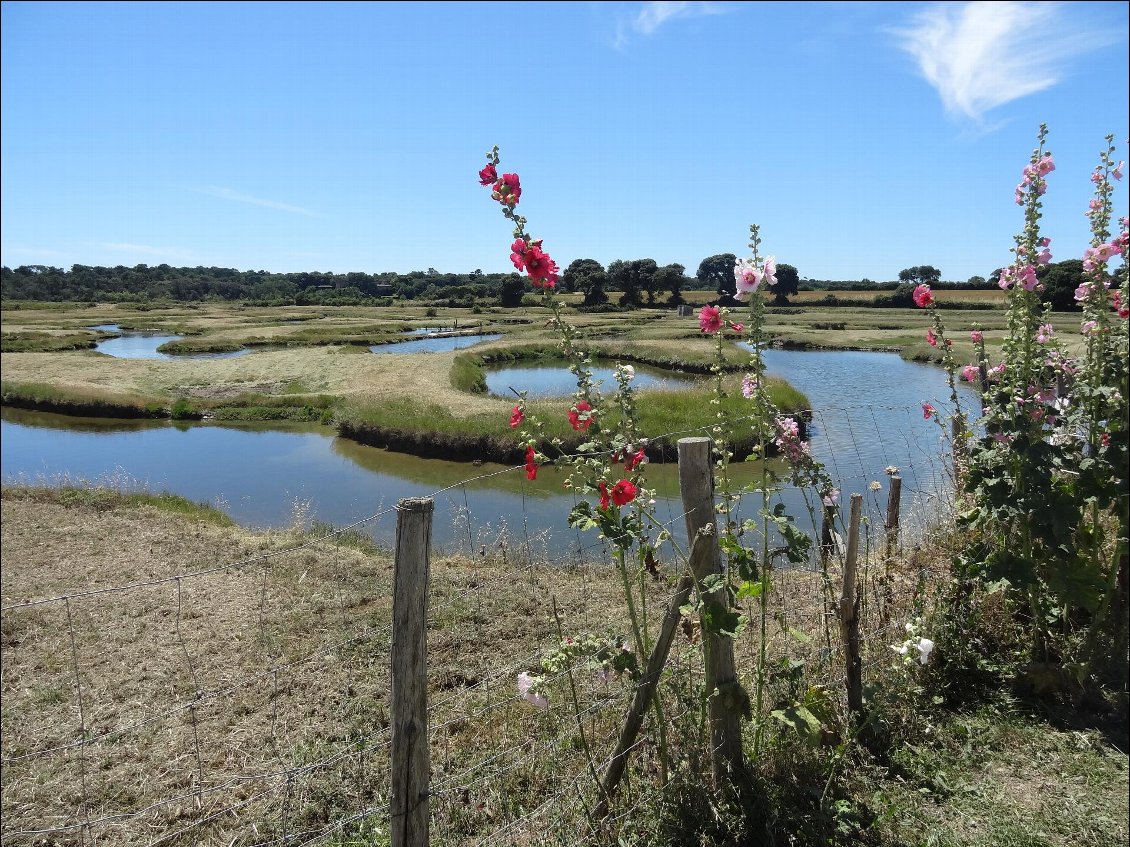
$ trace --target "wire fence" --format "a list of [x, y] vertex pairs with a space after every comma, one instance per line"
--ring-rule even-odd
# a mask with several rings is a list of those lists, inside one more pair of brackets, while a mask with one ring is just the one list
[[[286, 531], [254, 535], [203, 525], [142, 531], [125, 516], [96, 514], [97, 528], [114, 542], [99, 545], [94, 527], [44, 504], [27, 539], [6, 528], [2, 610], [3, 653], [2, 834], [3, 845], [266, 845], [384, 843], [390, 832], [390, 678], [392, 567], [388, 556], [363, 543], [396, 523], [392, 506], [325, 532]], [[433, 558], [427, 615], [432, 844], [570, 844], [590, 814], [635, 687], [630, 678], [579, 665], [544, 676], [545, 709], [521, 698], [518, 674], [541, 671], [541, 659], [567, 638], [593, 634], [615, 644], [629, 641], [622, 588], [607, 565], [609, 550], [597, 533], [536, 525], [524, 504], [519, 525], [476, 510], [481, 473], [431, 493], [452, 508], [453, 540]], [[934, 557], [914, 548], [939, 543], [932, 531], [949, 520], [947, 459], [917, 426], [890, 426], [892, 409], [867, 407], [849, 417], [834, 409], [813, 414], [811, 425], [826, 436], [821, 459], [844, 490], [863, 492], [861, 633], [864, 674], [887, 673]], [[634, 811], [683, 773], [708, 768], [700, 637], [687, 617], [660, 688], [663, 719], [680, 740], [662, 749], [654, 722], [632, 745], [630, 771], [603, 827], [629, 831]], [[803, 662], [808, 683], [823, 686], [842, 714], [845, 664], [835, 613], [840, 558], [813, 556], [809, 566], [777, 572], [766, 631], [770, 661]], [[655, 575], [639, 574], [648, 630], [654, 632], [682, 566], [662, 547]], [[887, 465], [897, 463], [905, 484], [899, 556], [890, 556], [885, 522]], [[739, 671], [748, 680], [762, 649], [756, 626], [735, 639]], [[678, 538], [684, 518], [676, 498], [659, 496], [654, 527]], [[822, 510], [798, 492], [782, 495], [795, 515], [809, 514], [813, 536]], [[757, 514], [763, 497], [748, 484], [735, 513]], [[58, 554], [65, 542], [85, 550], [81, 569]], [[520, 467], [493, 473], [524, 474]]]

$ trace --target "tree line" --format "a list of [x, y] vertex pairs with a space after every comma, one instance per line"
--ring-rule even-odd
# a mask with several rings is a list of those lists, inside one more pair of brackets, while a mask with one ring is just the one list
[[[418, 300], [463, 306], [492, 302], [509, 308], [520, 305], [527, 288], [525, 277], [517, 273], [449, 273], [431, 268], [404, 273], [273, 272], [215, 267], [178, 267], [140, 264], [132, 267], [73, 265], [69, 270], [44, 264], [0, 268], [0, 298], [7, 300], [102, 302], [189, 301], [238, 301], [261, 305], [377, 305], [391, 303], [393, 299]], [[583, 307], [598, 309], [682, 304], [684, 290], [715, 291], [720, 302], [733, 303], [735, 298], [734, 253], [723, 253], [704, 258], [692, 277], [681, 264], [660, 265], [653, 259], [615, 260], [606, 267], [594, 259], [575, 259], [562, 273], [557, 286], [562, 292], [583, 294]], [[937, 289], [996, 288], [999, 269], [986, 278], [975, 275], [965, 282], [945, 282], [936, 266], [924, 265], [903, 269], [895, 281], [802, 279], [794, 266], [782, 263], [777, 266], [777, 283], [772, 290], [779, 305], [799, 290], [874, 290], [891, 292], [885, 305], [899, 305], [914, 285], [925, 282]], [[1040, 272], [1054, 309], [1074, 308], [1074, 290], [1083, 280], [1081, 261], [1070, 260], [1043, 267]]]

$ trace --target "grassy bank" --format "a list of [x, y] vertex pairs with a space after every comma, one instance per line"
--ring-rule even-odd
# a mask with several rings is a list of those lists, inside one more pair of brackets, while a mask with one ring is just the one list
[[[3, 708], [0, 718], [5, 763], [1, 803], [5, 832], [74, 826], [55, 838], [60, 844], [84, 831], [103, 845], [141, 845], [162, 839], [239, 847], [281, 838], [324, 836], [330, 844], [387, 844], [391, 558], [361, 534], [320, 527], [257, 534], [232, 525], [215, 511], [174, 497], [93, 489], [7, 488], [2, 491]], [[751, 773], [760, 798], [750, 809], [724, 803], [702, 789], [710, 766], [692, 754], [700, 743], [699, 703], [685, 695], [702, 662], [699, 644], [680, 633], [663, 687], [673, 769], [664, 792], [651, 717], [608, 828], [591, 839], [582, 799], [595, 797], [583, 749], [588, 742], [601, 762], [616, 736], [633, 686], [624, 678], [602, 682], [583, 666], [545, 689], [551, 705], [544, 712], [519, 699], [515, 678], [559, 645], [559, 634], [617, 637], [626, 615], [615, 572], [603, 566], [529, 561], [504, 545], [467, 553], [432, 553], [428, 627], [432, 844], [713, 845], [973, 845], [977, 847], [1113, 847], [1127, 841], [1127, 758], [1099, 728], [1058, 712], [1050, 721], [1029, 705], [1000, 693], [953, 711], [932, 702], [929, 679], [900, 664], [881, 631], [867, 658], [867, 677], [891, 743], [870, 751], [843, 737], [812, 748], [781, 720], [767, 718], [767, 744]], [[812, 638], [803, 679], [838, 700], [840, 664], [821, 662], [823, 605], [809, 575], [780, 573], [773, 597], [788, 622], [773, 630], [773, 648], [794, 656]], [[917, 562], [888, 567], [889, 615], [908, 614]], [[661, 560], [659, 578], [646, 581], [652, 629], [678, 570]], [[748, 681], [757, 637], [747, 629], [739, 639], [738, 672]], [[789, 678], [781, 676], [767, 705], [789, 696]], [[579, 726], [570, 703], [570, 679], [584, 714]], [[28, 601], [70, 595], [68, 600], [20, 607]], [[79, 719], [86, 730], [82, 747], [73, 747]]]

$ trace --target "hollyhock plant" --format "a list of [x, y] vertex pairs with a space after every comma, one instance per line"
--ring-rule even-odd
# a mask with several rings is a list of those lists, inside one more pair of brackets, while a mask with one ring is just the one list
[[925, 419], [929, 419], [937, 414], [936, 409], [928, 402], [922, 402], [923, 418]]
[[510, 428], [516, 428], [521, 425], [525, 417], [524, 411], [520, 405], [517, 405], [513, 408], [509, 424]]
[[979, 378], [980, 370], [977, 365], [970, 364], [965, 366], [962, 370], [962, 379], [970, 383], [974, 382]]
[[970, 339], [973, 343], [978, 344], [982, 343], [984, 340], [983, 332], [979, 330], [973, 330], [969, 333]]
[[525, 455], [525, 468], [527, 475], [527, 479], [531, 481], [536, 480], [538, 468], [536, 461], [536, 452], [533, 446], [528, 446]]
[[913, 292], [913, 302], [920, 308], [924, 308], [934, 305], [935, 301], [931, 289], [929, 285], [923, 283], [916, 286]]
[[488, 163], [484, 168], [479, 171], [480, 185], [485, 186], [492, 185], [497, 181], [498, 177], [496, 168], [494, 164]]
[[928, 328], [926, 334], [926, 340], [929, 345], [933, 347], [937, 347], [938, 340], [933, 328]]
[[541, 710], [549, 710], [549, 703], [547, 699], [537, 688], [542, 679], [533, 676], [527, 672], [523, 672], [518, 675], [517, 685], [520, 697]]

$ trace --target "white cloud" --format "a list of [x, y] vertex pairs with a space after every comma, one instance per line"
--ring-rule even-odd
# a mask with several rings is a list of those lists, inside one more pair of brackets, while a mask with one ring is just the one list
[[615, 46], [620, 47], [627, 41], [630, 32], [641, 35], [651, 35], [660, 27], [671, 20], [692, 18], [723, 14], [733, 11], [733, 7], [713, 2], [658, 2], [643, 2], [639, 11], [626, 22], [621, 22], [617, 29]]
[[275, 201], [260, 198], [245, 194], [223, 187], [210, 186], [199, 190], [202, 193], [219, 198], [247, 204], [254, 205], [306, 216], [317, 217], [318, 213], [299, 207]]
[[947, 111], [977, 120], [986, 112], [1004, 103], [1051, 88], [1058, 82], [1064, 66], [1069, 58], [1112, 42], [1107, 35], [1085, 31], [1074, 19], [1068, 17], [1061, 3], [1043, 2], [971, 2], [935, 6], [917, 15], [911, 27], [892, 31], [902, 40], [901, 46], [917, 60], [921, 73], [938, 92]]

